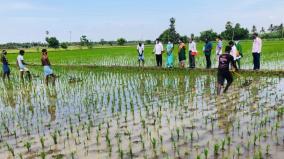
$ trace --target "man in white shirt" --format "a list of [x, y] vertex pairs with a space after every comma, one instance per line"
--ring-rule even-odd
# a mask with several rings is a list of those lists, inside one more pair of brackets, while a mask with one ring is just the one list
[[254, 33], [253, 36], [254, 41], [253, 42], [252, 52], [253, 58], [254, 68], [252, 69], [256, 70], [259, 70], [260, 68], [260, 55], [262, 51], [262, 41], [260, 37], [259, 37], [257, 33]]
[[197, 54], [196, 44], [194, 40], [191, 38], [189, 40], [189, 68], [195, 68], [195, 57]]
[[219, 56], [222, 55], [222, 51], [223, 43], [222, 39], [219, 35], [217, 39], [216, 38], [217, 43], [216, 50], [216, 56], [218, 62], [219, 60]]
[[162, 54], [164, 51], [163, 45], [161, 41], [159, 40], [161, 39], [157, 39], [156, 42], [156, 44], [154, 48], [153, 52], [156, 56], [156, 60], [157, 64], [158, 67], [162, 67]]
[[140, 43], [137, 45], [138, 58], [139, 66], [140, 68], [140, 64], [142, 61], [142, 65], [144, 68], [144, 44]]
[[27, 73], [27, 75], [30, 81], [31, 81], [31, 75], [28, 68], [27, 69], [25, 65], [27, 65], [24, 61], [24, 56], [25, 52], [24, 50], [20, 50], [19, 53], [18, 57], [17, 58], [17, 64], [19, 68], [20, 72], [20, 77], [22, 81], [23, 79], [24, 73]]

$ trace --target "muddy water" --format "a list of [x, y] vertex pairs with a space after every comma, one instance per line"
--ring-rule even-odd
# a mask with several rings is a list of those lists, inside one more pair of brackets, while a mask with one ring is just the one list
[[[284, 154], [283, 136], [284, 130], [283, 112], [284, 86], [284, 78], [274, 77], [247, 77], [236, 79], [229, 92], [219, 97], [215, 95], [216, 77], [212, 74], [194, 72], [187, 74], [170, 72], [166, 73], [152, 72], [108, 72], [88, 69], [80, 70], [56, 70], [60, 76], [55, 87], [45, 87], [41, 78], [35, 78], [31, 83], [21, 84], [16, 77], [12, 85], [1, 83], [0, 88], [4, 91], [0, 92], [1, 125], [0, 129], [1, 135], [0, 152], [1, 158], [12, 158], [12, 150], [18, 159], [20, 154], [25, 158], [43, 158], [44, 154], [48, 158], [62, 157], [67, 158], [189, 158], [205, 157], [204, 150], [208, 149], [208, 158], [250, 158], [258, 156], [265, 158], [281, 158]], [[31, 142], [31, 150], [27, 152], [26, 142]], [[44, 139], [44, 147], [41, 146], [40, 138]], [[246, 84], [244, 78], [248, 79], [253, 82]]]

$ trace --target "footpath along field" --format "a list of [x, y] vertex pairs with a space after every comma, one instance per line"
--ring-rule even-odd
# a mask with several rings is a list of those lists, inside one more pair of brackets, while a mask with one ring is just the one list
[[[64, 64], [79, 65], [83, 64], [87, 65], [91, 65], [110, 66], [114, 65], [125, 66], [137, 66], [137, 57], [136, 46], [132, 45], [133, 46], [125, 46], [121, 47], [115, 46], [97, 47], [93, 49], [85, 49], [81, 50], [72, 48], [72, 50], [49, 51], [49, 57], [53, 65], [54, 64]], [[261, 58], [262, 68], [265, 69], [271, 69], [275, 70], [284, 68], [284, 41], [274, 40], [276, 41], [269, 41], [263, 40], [263, 50]], [[242, 60], [242, 64], [244, 69], [252, 69], [252, 57], [251, 53], [252, 41], [242, 41], [244, 56]], [[145, 66], [155, 66], [155, 58], [152, 53], [153, 45], [146, 45], [145, 52]], [[41, 53], [35, 53], [33, 48], [32, 50], [27, 50], [27, 54], [25, 56], [25, 61], [35, 64], [40, 64]], [[202, 52], [203, 42], [197, 43], [199, 54], [197, 57], [197, 67], [205, 68], [205, 60]], [[15, 50], [11, 50], [11, 52], [8, 56], [10, 63], [14, 64], [17, 55]], [[215, 50], [212, 50], [212, 60], [215, 67], [216, 67], [216, 63]], [[177, 52], [177, 45], [174, 52], [175, 56], [175, 66], [178, 67]], [[163, 57], [164, 65], [166, 60], [166, 53]]]

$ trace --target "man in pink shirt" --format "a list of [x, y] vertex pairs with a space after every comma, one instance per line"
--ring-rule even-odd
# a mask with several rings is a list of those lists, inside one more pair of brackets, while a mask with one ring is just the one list
[[253, 36], [254, 41], [253, 42], [252, 52], [253, 56], [254, 70], [259, 70], [260, 68], [260, 55], [262, 51], [262, 41], [260, 37], [259, 37], [257, 33], [254, 33]]

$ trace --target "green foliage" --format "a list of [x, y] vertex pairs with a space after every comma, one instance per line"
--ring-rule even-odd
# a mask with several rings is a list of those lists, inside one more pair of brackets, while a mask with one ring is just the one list
[[47, 37], [46, 40], [47, 44], [48, 42], [48, 47], [53, 48], [59, 48], [60, 42], [59, 44], [59, 39], [58, 41], [56, 37]]
[[177, 44], [179, 39], [180, 39], [180, 34], [176, 32], [175, 25], [175, 19], [173, 18], [170, 19], [170, 24], [169, 28], [164, 31], [159, 37], [159, 39], [164, 43], [168, 43], [166, 42], [170, 41], [174, 43]]
[[205, 41], [205, 39], [208, 39], [210, 41], [215, 41], [216, 37], [217, 39], [218, 34], [211, 29], [212, 30], [207, 30], [200, 33], [200, 40]]
[[68, 44], [66, 43], [61, 43], [60, 45], [62, 49], [67, 49], [68, 48]]
[[244, 28], [243, 29], [239, 23], [237, 23], [234, 28], [233, 25], [231, 22], [227, 22], [225, 26], [225, 32], [224, 30], [221, 34], [221, 38], [222, 37], [227, 40], [233, 40], [231, 39], [239, 40], [248, 39], [249, 37], [249, 33], [248, 29]]
[[127, 43], [126, 39], [122, 38], [118, 38], [120, 39], [117, 39], [117, 44], [121, 46], [125, 45], [126, 41]]

